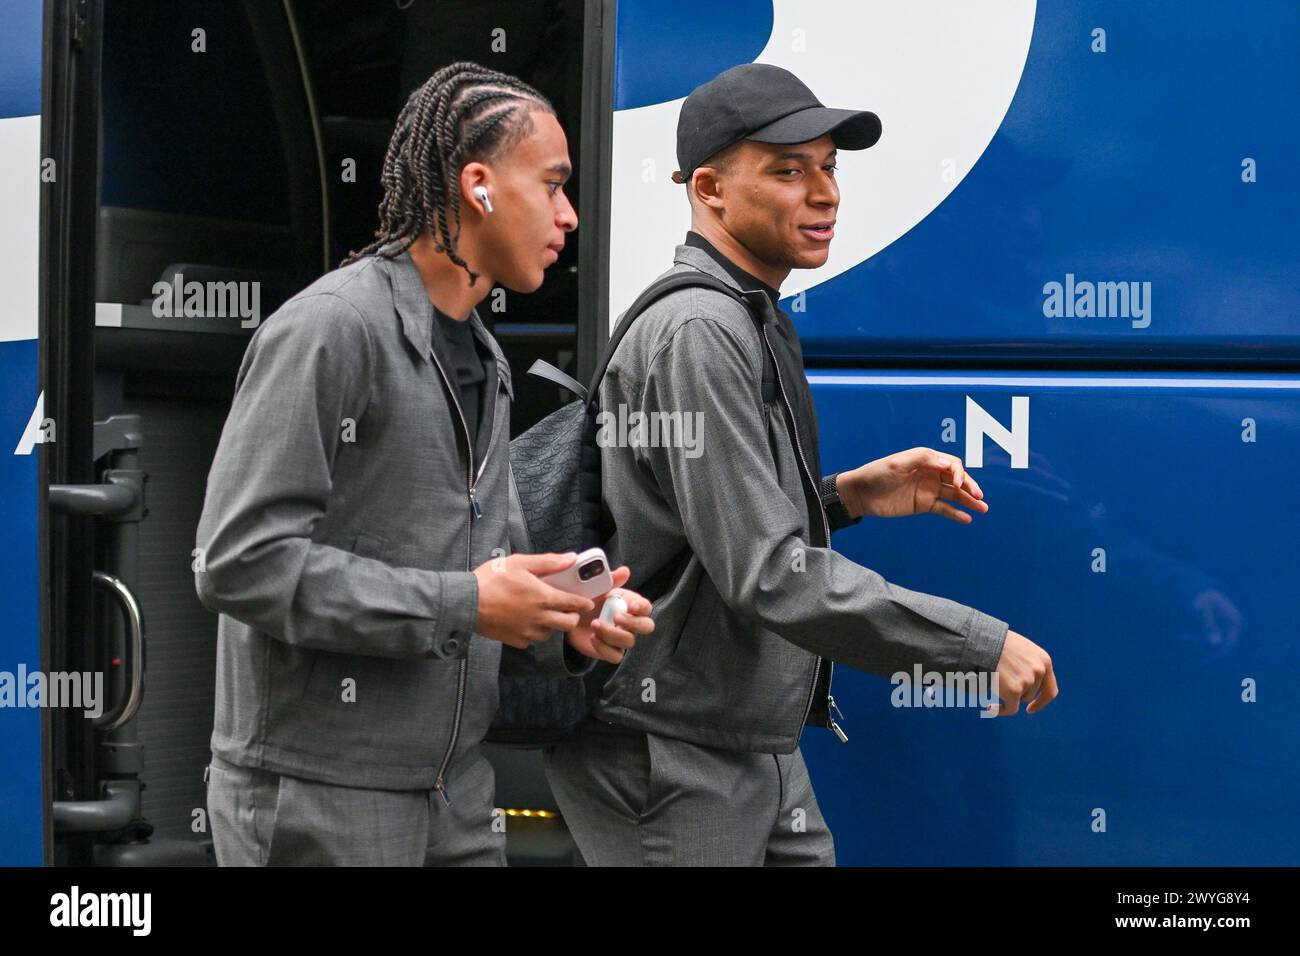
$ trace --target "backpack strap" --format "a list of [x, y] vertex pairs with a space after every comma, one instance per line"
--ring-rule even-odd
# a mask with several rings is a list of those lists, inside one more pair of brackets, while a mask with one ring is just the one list
[[[653, 283], [643, 291], [627, 310], [613, 332], [603, 351], [587, 392], [588, 405], [598, 402], [600, 384], [619, 344], [636, 318], [660, 298], [681, 288], [702, 287], [717, 291], [745, 304], [751, 316], [758, 325], [775, 322], [770, 301], [764, 292], [740, 292], [714, 276], [696, 269], [668, 275]], [[764, 373], [763, 380], [765, 400], [771, 400], [768, 388], [770, 359], [763, 348]]]
[[589, 388], [582, 386], [578, 381], [547, 361], [538, 358], [528, 369], [528, 373], [561, 386], [579, 397], [589, 406], [598, 401], [600, 383], [619, 344], [635, 319], [659, 298], [683, 287], [709, 287], [742, 301], [742, 295], [713, 276], [699, 271], [671, 274], [647, 287], [626, 311], [603, 349]]
[[554, 365], [542, 359], [537, 359], [528, 370], [528, 374], [550, 381], [566, 389], [576, 395], [585, 403], [588, 399], [588, 393], [586, 387]]
[[[740, 292], [713, 276], [699, 271], [672, 274], [647, 287], [624, 314], [605, 346], [589, 387], [585, 387], [575, 379], [551, 363], [538, 358], [528, 369], [528, 373], [558, 385], [574, 394], [590, 407], [598, 400], [599, 386], [619, 344], [636, 318], [658, 299], [678, 289], [686, 287], [706, 287], [722, 293], [744, 303], [761, 331], [761, 324], [776, 324], [768, 296], [761, 291]], [[762, 383], [762, 395], [766, 404], [774, 400], [776, 385], [771, 359], [766, 349], [762, 349], [763, 366]]]

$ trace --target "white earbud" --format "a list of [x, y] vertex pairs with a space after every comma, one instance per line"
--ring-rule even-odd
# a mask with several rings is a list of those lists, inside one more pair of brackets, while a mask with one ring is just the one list
[[493, 207], [487, 191], [485, 187], [479, 186], [472, 190], [473, 195], [479, 199], [484, 205], [488, 213], [494, 212]]
[[628, 607], [624, 599], [620, 596], [611, 594], [605, 599], [600, 617], [600, 620], [608, 624], [615, 624], [614, 618], [617, 613], [627, 613]]

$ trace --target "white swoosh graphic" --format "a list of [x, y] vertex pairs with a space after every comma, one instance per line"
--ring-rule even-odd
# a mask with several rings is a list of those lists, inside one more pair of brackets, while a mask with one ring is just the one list
[[[999, 128], [1019, 85], [1032, 36], [1037, 0], [817, 0], [775, 0], [772, 35], [755, 62], [779, 65], [798, 75], [827, 107], [871, 109], [882, 118], [882, 140], [866, 151], [842, 151], [837, 162], [842, 197], [828, 263], [818, 269], [793, 271], [782, 288], [783, 295], [796, 294], [848, 270], [897, 240], [933, 211], [971, 170]], [[671, 254], [691, 224], [684, 187], [673, 183], [677, 119], [683, 99], [614, 113], [612, 150], [609, 320], [613, 322], [641, 289], [671, 265]]]

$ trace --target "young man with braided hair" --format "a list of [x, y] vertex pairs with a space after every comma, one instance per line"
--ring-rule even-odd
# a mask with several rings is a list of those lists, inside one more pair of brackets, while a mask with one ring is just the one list
[[[647, 600], [621, 589], [630, 609], [610, 626], [596, 619], [601, 604], [550, 587], [538, 577], [570, 567], [576, 555], [511, 553], [524, 524], [509, 490], [510, 367], [474, 309], [496, 283], [521, 293], [536, 290], [577, 222], [562, 186], [571, 171], [564, 134], [546, 97], [514, 77], [461, 61], [440, 70], [411, 95], [398, 118], [381, 172], [384, 193], [375, 240], [287, 302], [254, 333], [239, 372], [236, 393], [211, 470], [196, 543], [203, 556], [195, 583], [204, 605], [220, 613], [216, 710], [207, 801], [219, 864], [422, 864], [428, 851], [438, 863], [504, 864], [504, 833], [493, 825], [494, 776], [479, 747], [496, 710], [498, 666], [542, 674], [580, 673], [587, 658], [614, 661], [653, 625]], [[630, 575], [625, 566], [613, 573], [619, 588]]]

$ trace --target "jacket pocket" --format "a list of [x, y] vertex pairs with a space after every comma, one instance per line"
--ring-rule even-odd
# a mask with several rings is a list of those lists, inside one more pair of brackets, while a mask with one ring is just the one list
[[313, 657], [309, 665], [306, 679], [303, 683], [301, 698], [304, 701], [333, 702], [341, 700], [342, 691], [340, 669], [342, 655], [321, 651], [312, 651]]
[[669, 667], [680, 670], [689, 670], [706, 652], [708, 643], [728, 639], [728, 635], [719, 632], [718, 627], [723, 607], [721, 597], [706, 575], [702, 574], [674, 649], [667, 662]]

